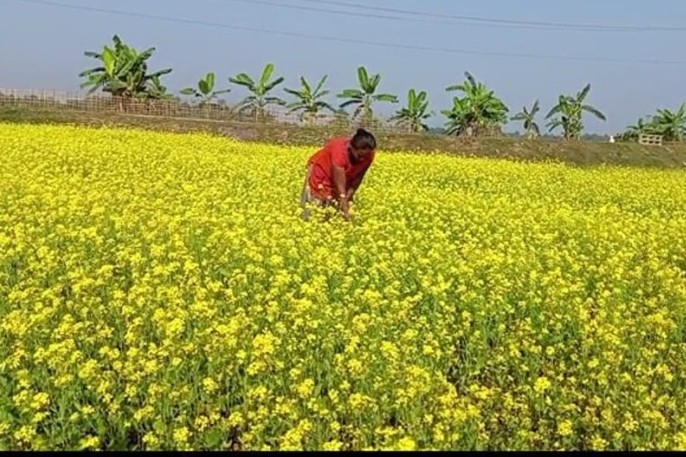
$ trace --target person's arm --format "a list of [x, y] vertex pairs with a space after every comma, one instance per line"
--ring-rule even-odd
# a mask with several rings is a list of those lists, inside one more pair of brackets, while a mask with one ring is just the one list
[[372, 152], [367, 162], [365, 167], [360, 171], [350, 184], [347, 197], [349, 202], [352, 202], [354, 195], [361, 184], [368, 170], [371, 166], [375, 159], [375, 152]]
[[349, 211], [348, 198], [346, 192], [346, 180], [345, 169], [339, 166], [334, 164], [332, 165], [333, 171], [333, 179], [334, 189], [339, 200], [341, 212], [343, 213], [344, 217], [349, 218]]
[[352, 202], [354, 195], [359, 187], [369, 167], [367, 167], [360, 172], [351, 183], [348, 191], [347, 196], [348, 202]]

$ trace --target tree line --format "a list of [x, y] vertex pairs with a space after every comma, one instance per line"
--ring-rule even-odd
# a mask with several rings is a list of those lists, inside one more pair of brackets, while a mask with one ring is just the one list
[[[285, 82], [285, 78], [275, 75], [275, 66], [269, 62], [255, 78], [243, 72], [229, 78], [229, 83], [246, 88], [249, 94], [238, 105], [239, 113], [252, 115], [258, 121], [265, 118], [271, 105], [285, 107], [289, 113], [298, 113], [301, 121], [314, 124], [319, 117], [328, 114], [347, 116], [351, 114], [353, 120], [369, 124], [374, 122], [374, 108], [381, 103], [399, 104], [398, 96], [380, 91], [381, 75], [370, 73], [363, 65], [357, 68], [357, 87], [343, 89], [335, 96], [342, 101], [336, 107], [324, 99], [332, 92], [326, 88], [327, 74], [313, 83], [301, 75], [299, 87], [282, 89], [293, 98], [288, 102], [278, 95], [275, 90]], [[99, 60], [99, 65], [78, 74], [86, 80], [80, 85], [91, 93], [99, 90], [124, 99], [168, 100], [177, 98], [162, 84], [162, 77], [172, 72], [171, 68], [155, 71], [149, 71], [148, 62], [155, 51], [154, 47], [139, 51], [122, 41], [116, 34], [111, 45], [105, 45], [100, 52], [85, 52], [86, 56]], [[542, 135], [537, 119], [540, 109], [539, 100], [511, 116], [509, 108], [496, 93], [469, 73], [465, 71], [465, 81], [446, 87], [446, 91], [460, 93], [452, 98], [452, 107], [439, 111], [446, 118], [445, 130], [448, 135], [473, 136], [498, 134], [509, 120], [521, 122], [526, 136], [533, 139]], [[584, 130], [583, 115], [588, 114], [604, 121], [606, 117], [601, 111], [585, 102], [592, 87], [588, 84], [575, 94], [562, 94], [544, 117], [549, 133], [560, 131], [565, 140], [579, 140]], [[686, 132], [686, 104], [682, 104], [677, 110], [659, 109], [655, 115], [640, 119], [618, 136], [620, 140], [634, 141], [642, 134], [662, 134], [665, 141], [682, 141]], [[396, 110], [389, 120], [410, 132], [421, 132], [429, 130], [426, 121], [436, 113], [429, 108], [428, 92], [410, 89], [407, 94], [405, 105]], [[230, 92], [231, 88], [218, 88], [215, 73], [209, 72], [200, 78], [194, 86], [183, 88], [178, 94], [191, 97], [202, 107], [209, 107], [216, 103], [220, 95]]]

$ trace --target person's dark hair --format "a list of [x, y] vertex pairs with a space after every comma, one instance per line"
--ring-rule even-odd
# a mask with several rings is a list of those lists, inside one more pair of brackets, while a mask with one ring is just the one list
[[369, 132], [362, 128], [359, 128], [354, 135], [351, 140], [351, 145], [356, 149], [368, 149], [372, 150], [376, 149], [376, 140], [374, 136]]

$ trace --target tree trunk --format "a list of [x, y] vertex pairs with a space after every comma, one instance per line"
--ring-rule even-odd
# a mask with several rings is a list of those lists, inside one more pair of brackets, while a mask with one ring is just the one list
[[316, 125], [316, 113], [310, 112], [309, 111], [306, 115], [307, 121], [307, 126], [308, 124], [311, 128], [312, 127]]

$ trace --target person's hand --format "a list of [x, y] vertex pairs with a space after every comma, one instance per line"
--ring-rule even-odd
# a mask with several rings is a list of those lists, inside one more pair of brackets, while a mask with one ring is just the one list
[[349, 203], [354, 203], [354, 198], [355, 190], [351, 188], [348, 192], [346, 196]]
[[348, 200], [345, 198], [340, 202], [340, 207], [341, 213], [345, 220], [348, 221], [351, 219], [350, 213], [350, 209]]

